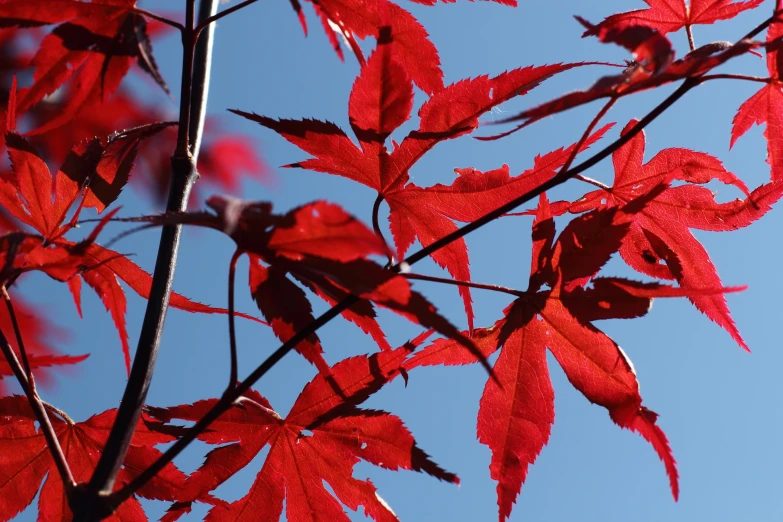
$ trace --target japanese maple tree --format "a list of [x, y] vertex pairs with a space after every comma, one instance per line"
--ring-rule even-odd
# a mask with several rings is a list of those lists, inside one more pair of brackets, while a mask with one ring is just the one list
[[[762, 219], [783, 195], [783, 61], [783, 2], [779, 0], [644, 0], [647, 5], [594, 22], [582, 18], [575, 2], [573, 29], [623, 55], [625, 63], [606, 62], [600, 54], [589, 60], [523, 64], [501, 73], [446, 79], [435, 40], [405, 6], [388, 0], [289, 0], [305, 35], [316, 20], [340, 60], [355, 59], [359, 69], [347, 99], [348, 132], [329, 120], [260, 113], [259, 107], [236, 107], [222, 120], [205, 117], [215, 23], [238, 14], [257, 0], [218, 7], [218, 0], [182, 0], [179, 12], [138, 6], [136, 0], [0, 0], [0, 85], [5, 161], [0, 171], [0, 519], [11, 520], [37, 500], [38, 521], [147, 520], [142, 498], [168, 503], [163, 520], [175, 521], [202, 504], [208, 521], [349, 520], [345, 507], [378, 521], [399, 520], [372, 480], [359, 477], [358, 464], [418, 472], [447, 483], [460, 484], [459, 476], [438, 463], [438, 448], [423, 448], [398, 414], [362, 405], [396, 379], [427, 379], [426, 368], [482, 364], [487, 380], [478, 402], [477, 441], [489, 448], [488, 475], [496, 484], [498, 520], [510, 518], [530, 469], [550, 439], [555, 419], [555, 391], [549, 365], [555, 360], [578, 393], [605, 410], [613, 423], [643, 437], [661, 461], [675, 502], [682, 494], [675, 452], [652, 405], [643, 401], [634, 364], [600, 321], [645, 317], [655, 298], [684, 298], [748, 351], [726, 295], [746, 288], [726, 285], [696, 231], [730, 232]], [[127, 384], [115, 407], [76, 422], [60, 407], [53, 383], [62, 371], [78, 372], [94, 345], [66, 355], [59, 346], [68, 335], [25, 283], [35, 271], [69, 292], [81, 317], [83, 284], [98, 296], [117, 330]], [[760, 184], [728, 170], [719, 156], [673, 144], [651, 155], [645, 151], [650, 124], [692, 90], [721, 79], [762, 84], [759, 91], [738, 107], [730, 132], [730, 147], [754, 125], [764, 125], [770, 176]], [[229, 372], [223, 394], [173, 406], [146, 403], [169, 307], [197, 314], [226, 314]], [[514, 173], [505, 158], [492, 157], [492, 170], [449, 164], [457, 176], [437, 183], [413, 175], [428, 154], [456, 140], [496, 141], [595, 101], [594, 117], [552, 151], [533, 151], [531, 168]], [[369, 196], [349, 210], [329, 200], [303, 201], [288, 210], [276, 202], [239, 199], [243, 178], [270, 180], [273, 172], [251, 139], [228, 128], [244, 119], [265, 128], [302, 151], [285, 165], [285, 176], [311, 171], [361, 184]], [[172, 290], [184, 226], [222, 235], [234, 245], [223, 253], [228, 266], [227, 306], [202, 304]], [[506, 243], [532, 236], [527, 288], [504, 287], [472, 266], [466, 236], [479, 228], [533, 217], [514, 237], [496, 241], [497, 255], [507, 255]], [[158, 38], [178, 32], [182, 40], [178, 118], [151, 102], [129, 78], [136, 69], [146, 84], [174, 97], [154, 55]], [[309, 364], [310, 374], [294, 376], [302, 390], [285, 415], [254, 386], [293, 350]], [[236, 315], [269, 332], [281, 342], [255, 369], [240, 366]], [[765, 8], [770, 17], [738, 39], [697, 46], [693, 30]], [[318, 332], [331, 321], [346, 321], [367, 335], [358, 355], [347, 356]], [[144, 267], [116, 244], [131, 234], [149, 234], [161, 229], [155, 267]], [[619, 103], [656, 90], [667, 94], [648, 113], [630, 121], [610, 121]], [[217, 490], [263, 454], [263, 463], [248, 489], [229, 503]], [[451, 317], [437, 308], [427, 291], [433, 284], [453, 286], [465, 315]], [[503, 311], [484, 324], [473, 300], [477, 292], [493, 292], [507, 299]], [[122, 195], [130, 183], [157, 212], [135, 216], [121, 212]], [[126, 285], [147, 302], [138, 336], [128, 329]], [[562, 94], [544, 90], [550, 79], [578, 72], [596, 79]], [[179, 469], [179, 455], [196, 441], [213, 446], [191, 473]], [[763, 76], [731, 72], [734, 65], [755, 55], [767, 58]], [[403, 317], [417, 332], [405, 343], [382, 310]], [[607, 158], [615, 174], [610, 185], [587, 176], [587, 172]], [[237, 286], [257, 305], [252, 314], [236, 311]], [[442, 274], [418, 272], [412, 267], [428, 258]], [[613, 274], [612, 257], [640, 275]], [[683, 31], [689, 48], [678, 49], [671, 36]], [[203, 181], [224, 193], [204, 197]], [[556, 191], [568, 181], [581, 196]], [[249, 272], [237, 282], [237, 267], [246, 260]], [[544, 102], [526, 103], [525, 95], [534, 91]], [[514, 1], [496, 0], [507, 8], [527, 9]], [[109, 235], [108, 226], [126, 226], [122, 233]], [[437, 1], [414, 0], [438, 10]]]

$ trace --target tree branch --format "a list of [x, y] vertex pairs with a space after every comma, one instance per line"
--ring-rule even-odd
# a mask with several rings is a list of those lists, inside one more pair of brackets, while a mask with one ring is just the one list
[[[106, 516], [108, 498], [128, 449], [143, 407], [153, 374], [173, 281], [182, 229], [182, 225], [166, 225], [162, 230], [151, 290], [129, 379], [112, 429], [78, 511], [74, 510], [74, 521], [89, 522]], [[206, 100], [207, 78], [211, 48], [210, 42], [201, 43], [196, 56], [195, 0], [188, 0], [183, 45], [182, 80], [179, 127], [176, 151], [172, 157], [172, 176], [166, 212], [176, 213], [186, 211], [191, 188], [198, 177], [194, 159], [199, 150], [190, 147], [191, 121], [198, 122], [193, 132], [193, 144], [198, 147]], [[201, 13], [214, 12], [218, 0], [201, 0]], [[203, 38], [210, 39], [214, 32], [208, 31]], [[198, 71], [199, 77], [194, 78], [194, 70]], [[192, 107], [192, 100], [196, 100], [197, 105]], [[199, 64], [194, 69], [194, 60]]]
[[66, 496], [70, 496], [76, 484], [60, 444], [42, 401], [29, 385], [23, 368], [4, 334], [0, 329], [0, 348], [27, 398], [38, 422], [63, 484], [66, 492]]
[[22, 362], [23, 367], [29, 388], [33, 395], [39, 398], [36, 387], [32, 370], [24, 344], [22, 335], [11, 299], [6, 287], [2, 286], [0, 290], [11, 320]]

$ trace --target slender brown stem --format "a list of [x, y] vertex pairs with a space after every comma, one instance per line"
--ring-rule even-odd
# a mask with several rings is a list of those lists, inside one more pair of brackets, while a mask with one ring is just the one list
[[234, 253], [230, 262], [228, 280], [228, 316], [230, 344], [230, 374], [227, 392], [235, 387], [238, 380], [238, 361], [235, 326], [235, 279], [236, 265], [239, 258], [244, 252], [238, 249]]
[[692, 27], [690, 24], [685, 25], [690, 51], [694, 51], [696, 48], [695, 42], [693, 34]]
[[707, 81], [721, 79], [730, 79], [747, 81], [763, 83], [770, 83], [775, 80], [770, 78], [766, 78], [754, 76], [735, 74], [713, 74], [701, 77], [702, 82]]
[[0, 293], [6, 305], [7, 310], [9, 314], [16, 339], [18, 348], [30, 390], [34, 396], [38, 397], [37, 391], [34, 378], [26, 349], [25, 348], [21, 331], [12, 301], [5, 286], [0, 287]]
[[40, 398], [32, 391], [22, 367], [4, 333], [0, 329], [0, 348], [27, 398], [38, 422], [61, 479], [65, 487], [66, 496], [70, 496], [76, 484], [59, 441], [47, 413], [44, 405]]
[[[374, 202], [372, 212], [372, 223], [373, 229], [377, 236], [386, 244], [387, 244], [381, 228], [379, 222], [379, 212], [381, 203], [384, 201], [383, 195], [379, 193]], [[390, 266], [393, 264], [393, 258], [391, 254], [387, 255], [388, 266]]]
[[471, 282], [430, 276], [411, 273], [404, 273], [402, 274], [406, 279], [418, 280], [464, 287], [486, 290], [508, 294], [518, 297], [524, 294], [524, 292], [501, 286]]
[[[162, 230], [150, 294], [129, 379], [113, 426], [89, 484], [73, 510], [75, 522], [90, 522], [107, 517], [117, 505], [110, 506], [107, 501], [139, 420], [153, 374], [173, 281], [182, 229], [182, 225], [166, 225]], [[201, 46], [202, 54], [195, 58], [196, 38], [194, 28], [195, 18], [195, 0], [187, 0], [186, 26], [182, 36], [183, 44], [182, 83], [177, 147], [172, 158], [172, 177], [166, 212], [175, 213], [186, 211], [190, 192], [197, 176], [193, 155], [189, 146], [190, 121], [200, 117], [203, 107], [196, 108], [197, 114], [191, 118], [194, 60], [206, 61], [212, 45]], [[209, 3], [203, 10], [213, 10], [217, 0], [201, 0], [202, 4]], [[206, 89], [207, 81], [201, 81], [197, 88]], [[203, 93], [195, 97], [200, 100], [207, 99]], [[212, 36], [209, 31], [204, 37]]]
[[246, 0], [238, 4], [228, 8], [201, 21], [196, 28], [196, 34], [198, 34], [207, 26], [214, 23], [222, 18], [231, 14], [258, 1], [256, 0]]
[[560, 172], [566, 171], [570, 168], [584, 143], [588, 140], [590, 135], [600, 121], [608, 112], [618, 99], [617, 97], [611, 97], [608, 101], [601, 109], [591, 121], [576, 144], [573, 148], [568, 158], [559, 171]]
[[131, 10], [135, 13], [151, 19], [153, 19], [175, 28], [181, 32], [185, 32], [185, 27], [181, 24], [175, 21], [156, 14], [140, 8], [135, 7]]
[[51, 411], [58, 415], [59, 417], [70, 425], [75, 424], [73, 420], [62, 410], [45, 401], [41, 401], [47, 410]]
[[595, 186], [601, 189], [609, 191], [612, 188], [601, 182], [589, 177], [581, 175], [578, 175], [574, 178], [579, 180]]
[[[228, 394], [224, 394], [213, 407], [180, 438], [165, 451], [152, 465], [124, 487], [111, 495], [110, 500], [113, 505], [118, 505], [147, 483], [226, 411], [231, 408], [234, 402], [302, 341], [357, 302], [359, 298], [354, 295], [350, 295], [335, 305], [297, 333], [274, 352], [244, 380]], [[475, 221], [468, 224], [413, 254], [403, 261], [389, 268], [397, 273], [404, 264], [411, 265], [424, 259], [436, 251], [505, 214], [511, 210], [531, 200], [547, 190], [559, 185], [592, 167], [610, 155], [628, 142], [690, 90], [701, 82], [697, 79], [688, 79], [683, 84], [617, 140], [572, 169], [562, 170], [550, 180], [518, 197]]]

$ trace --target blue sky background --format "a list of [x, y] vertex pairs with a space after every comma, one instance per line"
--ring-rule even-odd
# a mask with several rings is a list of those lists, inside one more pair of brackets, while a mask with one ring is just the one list
[[[598, 324], [628, 352], [637, 370], [646, 406], [658, 412], [679, 464], [682, 496], [678, 504], [672, 500], [662, 463], [643, 438], [614, 426], [604, 409], [590, 404], [569, 384], [553, 358], [549, 362], [556, 396], [556, 419], [550, 442], [530, 471], [510, 520], [517, 521], [770, 521], [783, 519], [779, 400], [783, 395], [781, 333], [780, 233], [783, 215], [779, 207], [754, 226], [732, 233], [695, 233], [710, 252], [725, 285], [749, 285], [748, 291], [728, 296], [734, 318], [754, 353], [750, 356], [685, 300], [658, 300], [647, 318]], [[336, 59], [308, 5], [304, 6], [312, 32], [305, 39], [288, 1], [262, 1], [218, 23], [209, 113], [222, 114], [231, 107], [275, 117], [329, 119], [348, 131], [347, 100], [358, 66], [349, 55], [344, 65]], [[407, 388], [395, 381], [367, 404], [399, 414], [434, 460], [462, 477], [459, 488], [413, 472], [394, 473], [359, 464], [355, 476], [371, 478], [403, 522], [439, 520], [472, 521], [497, 519], [495, 484], [488, 476], [489, 450], [476, 441], [476, 413], [487, 374], [479, 366], [416, 370]], [[460, 3], [429, 7], [403, 3], [424, 25], [440, 52], [447, 81], [534, 64], [587, 60], [623, 61], [627, 52], [580, 38], [582, 30], [571, 16], [577, 14], [595, 22], [612, 13], [645, 6], [640, 0], [524, 1], [515, 9], [484, 2]], [[73, 333], [63, 352], [93, 354], [43, 395], [78, 421], [117, 405], [126, 381], [119, 340], [110, 318], [97, 298], [85, 291], [83, 320], [79, 320], [66, 287], [34, 274], [21, 284], [25, 295]], [[762, 131], [756, 126], [729, 152], [730, 122], [738, 106], [757, 90], [758, 84], [712, 82], [692, 92], [648, 128], [646, 160], [663, 147], [686, 147], [716, 155], [753, 188], [770, 177]], [[170, 311], [148, 403], [165, 407], [221, 395], [229, 373], [226, 318]], [[450, 183], [454, 168], [492, 169], [508, 163], [515, 174], [531, 166], [534, 155], [574, 142], [600, 106], [596, 104], [547, 119], [505, 140], [486, 144], [465, 137], [439, 145], [412, 170], [416, 184]], [[530, 218], [506, 218], [468, 236], [474, 281], [525, 288], [530, 264]], [[275, 187], [246, 182], [244, 198], [273, 201], [278, 212], [319, 198], [334, 201], [369, 223], [373, 191], [341, 178], [297, 170], [278, 169]], [[230, 239], [205, 230], [186, 230], [174, 288], [198, 301], [225, 307], [227, 270], [233, 248]], [[294, 354], [281, 363], [255, 387], [284, 415], [316, 370]], [[591, 83], [607, 70], [591, 66], [566, 73], [483, 119], [490, 121]], [[336, 320], [320, 331], [329, 362], [374, 350], [374, 343], [351, 324]], [[274, 167], [303, 159], [306, 155], [271, 132], [226, 113], [226, 128], [254, 135], [266, 160]], [[239, 320], [240, 375], [248, 373], [279, 345], [268, 329]], [[732, 21], [694, 29], [698, 45], [715, 40], [735, 40], [772, 13], [773, 1]], [[673, 88], [622, 100], [607, 120], [619, 122], [603, 144], [614, 138], [629, 119], [642, 116]], [[464, 311], [454, 288], [415, 283], [455, 324], [465, 327]], [[156, 43], [156, 56], [173, 93], [178, 93], [179, 41], [171, 36]], [[151, 271], [159, 233], [153, 230], [123, 240], [116, 249], [137, 254], [134, 261]], [[478, 327], [492, 324], [509, 301], [505, 296], [474, 291]], [[217, 491], [221, 497], [232, 501], [244, 495], [262, 463], [261, 458]], [[421, 331], [382, 311], [382, 321], [393, 345], [399, 345]], [[129, 292], [128, 325], [134, 347], [144, 310], [143, 300]], [[125, 216], [158, 211], [130, 189], [121, 199]], [[721, 71], [766, 75], [764, 60], [746, 56]], [[238, 309], [253, 312], [243, 261], [238, 272]], [[187, 472], [199, 466], [206, 446], [197, 443], [176, 462]], [[551, 199], [574, 199], [591, 188], [577, 181], [550, 194]], [[143, 1], [144, 8], [165, 11], [181, 9], [184, 1]], [[611, 184], [611, 164], [607, 159], [587, 174]], [[603, 273], [639, 278], [615, 258]], [[158, 518], [167, 506], [160, 502], [146, 502], [151, 518]], [[150, 88], [149, 98], [176, 110], [176, 105]], [[680, 56], [688, 50], [683, 34], [672, 35]], [[424, 262], [416, 271], [442, 275], [437, 266]], [[741, 195], [721, 185], [718, 196], [730, 200]], [[207, 509], [201, 505], [186, 520], [201, 520]], [[34, 520], [35, 505], [18, 518]], [[151, 85], [146, 80], [134, 82], [140, 92]], [[326, 308], [316, 300], [317, 313]]]

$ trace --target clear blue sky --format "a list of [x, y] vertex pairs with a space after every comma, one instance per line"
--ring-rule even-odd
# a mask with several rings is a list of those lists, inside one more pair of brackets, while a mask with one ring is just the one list
[[[780, 443], [783, 354], [780, 349], [783, 283], [779, 274], [783, 212], [779, 207], [751, 228], [732, 233], [695, 233], [709, 251], [726, 285], [749, 285], [747, 292], [728, 296], [733, 315], [754, 354], [744, 353], [725, 333], [684, 300], [657, 300], [649, 316], [629, 322], [613, 321], [599, 324], [630, 355], [637, 369], [646, 406], [658, 412], [679, 464], [682, 496], [678, 504], [672, 500], [662, 463], [641, 437], [615, 427], [604, 410], [587, 402], [567, 381], [554, 360], [550, 365], [556, 397], [556, 419], [550, 442], [530, 471], [510, 520], [531, 522], [583, 520], [600, 522], [782, 520], [783, 454]], [[263, 1], [223, 21], [217, 29], [210, 112], [223, 115], [228, 107], [279, 117], [330, 119], [348, 130], [347, 99], [359, 66], [349, 57], [344, 65], [338, 62], [307, 5], [311, 34], [306, 40], [287, 1]], [[496, 520], [495, 483], [488, 478], [489, 450], [476, 441], [476, 414], [486, 375], [476, 367], [415, 370], [406, 389], [396, 381], [367, 404], [398, 414], [437, 462], [462, 477], [459, 488], [413, 472], [394, 473], [359, 464], [355, 475], [371, 478], [403, 522]], [[580, 38], [581, 28], [571, 16], [577, 14], [596, 22], [607, 14], [645, 6], [641, 0], [549, 1], [522, 0], [519, 8], [463, 1], [426, 7], [407, 2], [402, 4], [419, 18], [440, 51], [447, 82], [533, 64], [586, 60], [622, 61], [626, 52]], [[118, 338], [111, 321], [98, 299], [85, 291], [83, 320], [78, 319], [66, 287], [37, 275], [24, 280], [24, 292], [74, 335], [63, 351], [93, 355], [46, 393], [44, 397], [79, 420], [117, 405], [126, 380]], [[757, 126], [729, 152], [730, 122], [739, 104], [756, 91], [756, 85], [713, 82], [694, 91], [648, 128], [647, 158], [665, 146], [687, 147], [718, 156], [753, 188], [768, 179], [765, 143]], [[158, 365], [148, 402], [163, 407], [221, 395], [228, 373], [226, 318], [169, 312]], [[411, 172], [417, 184], [450, 183], [455, 167], [496, 168], [507, 162], [515, 174], [531, 166], [534, 155], [575, 141], [598, 107], [591, 106], [546, 120], [505, 140], [485, 144], [465, 137], [439, 146]], [[525, 288], [529, 266], [530, 219], [510, 217], [468, 237], [474, 281]], [[369, 223], [374, 193], [348, 180], [304, 171], [279, 169], [275, 187], [246, 183], [244, 198], [273, 201], [279, 211], [319, 198], [336, 201]], [[185, 233], [175, 288], [189, 297], [220, 307], [226, 304], [226, 275], [233, 244], [212, 231], [192, 230]], [[277, 367], [255, 387], [284, 415], [315, 370], [294, 354]], [[223, 116], [229, 128], [254, 135], [267, 162], [276, 166], [304, 159], [304, 154], [275, 134], [230, 115]], [[353, 326], [336, 320], [321, 331], [328, 361], [374, 350], [373, 342]], [[602, 70], [587, 67], [552, 80], [529, 95], [500, 107], [507, 115], [566, 91], [588, 86]], [[278, 343], [266, 328], [239, 321], [240, 375], [250, 372]], [[772, 13], [772, 1], [736, 20], [694, 29], [697, 43], [736, 39]], [[631, 118], [643, 116], [667, 91], [624, 99], [608, 118], [619, 123], [610, 138]], [[117, 248], [151, 271], [158, 233], [152, 230], [123, 241]], [[466, 325], [455, 289], [417, 284], [455, 324]], [[179, 46], [175, 37], [161, 41], [154, 51], [173, 92], [178, 93]], [[507, 301], [503, 296], [474, 292], [478, 327], [494, 323]], [[259, 459], [216, 492], [231, 501], [243, 496], [263, 461]], [[392, 343], [397, 346], [419, 331], [385, 312], [382, 317]], [[128, 321], [132, 347], [141, 322], [144, 301], [129, 294]], [[123, 197], [125, 216], [158, 211], [130, 190]], [[765, 75], [764, 60], [748, 57], [724, 70]], [[187, 472], [201, 463], [205, 446], [197, 444], [177, 462]], [[238, 279], [239, 309], [253, 311], [242, 263]], [[577, 197], [589, 187], [574, 183], [549, 195], [552, 200]], [[605, 160], [588, 174], [608, 183], [612, 178], [611, 163]], [[176, 10], [185, 1], [144, 1], [147, 9]], [[635, 277], [620, 261], [612, 260], [604, 273]], [[161, 516], [166, 504], [146, 501], [152, 519]], [[673, 36], [681, 56], [688, 48], [682, 33]], [[200, 520], [207, 511], [202, 505], [184, 520]], [[441, 274], [435, 266], [424, 263], [420, 271]], [[737, 195], [722, 186], [719, 193], [728, 200]], [[18, 519], [33, 520], [34, 506]], [[176, 107], [151, 91], [152, 98]]]

